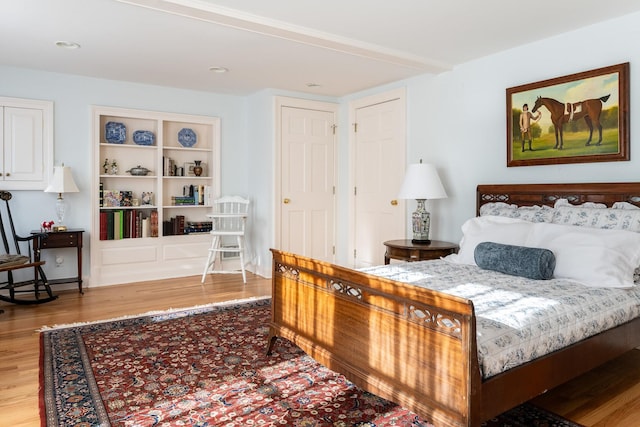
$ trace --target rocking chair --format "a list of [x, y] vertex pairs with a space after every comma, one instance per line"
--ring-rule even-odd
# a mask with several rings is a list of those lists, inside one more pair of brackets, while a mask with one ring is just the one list
[[[15, 250], [12, 252], [5, 228], [2, 212], [0, 208], [0, 231], [5, 253], [0, 255], [0, 274], [6, 274], [6, 280], [0, 279], [0, 300], [18, 304], [38, 304], [48, 302], [57, 298], [52, 292], [42, 267], [46, 261], [33, 262], [31, 258], [31, 241], [43, 236], [35, 234], [25, 237], [17, 236], [9, 205], [9, 201], [12, 197], [11, 193], [6, 191], [0, 191], [0, 200], [4, 200], [6, 207], [5, 211]], [[33, 269], [33, 279], [14, 281], [14, 271], [26, 269], [24, 274], [29, 274], [27, 269]], [[26, 242], [28, 255], [22, 255], [20, 248], [20, 243]], [[34, 294], [32, 298], [17, 298], [16, 294], [24, 293]], [[42, 289], [46, 292], [46, 297], [40, 295]]]

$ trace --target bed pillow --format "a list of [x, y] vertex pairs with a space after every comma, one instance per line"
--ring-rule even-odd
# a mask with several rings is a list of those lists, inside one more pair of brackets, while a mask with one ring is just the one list
[[496, 271], [507, 274], [524, 277], [536, 280], [547, 280], [553, 277], [555, 266], [555, 257], [552, 251], [542, 248], [508, 245], [492, 242], [482, 242], [476, 246], [474, 253], [475, 262], [480, 267], [484, 269]]
[[563, 206], [573, 207], [578, 208], [592, 208], [603, 209], [607, 208], [607, 205], [603, 203], [587, 202], [580, 204], [574, 204], [570, 203], [568, 199], [561, 198], [556, 200], [554, 204], [554, 208], [557, 208]]
[[462, 227], [463, 236], [459, 245], [460, 248], [457, 254], [453, 254], [446, 257], [447, 261], [463, 264], [476, 265], [474, 257], [475, 248], [479, 243], [490, 241], [498, 243], [520, 246], [525, 244], [534, 223], [518, 219], [505, 217], [493, 216], [482, 216], [472, 218], [466, 221]]
[[499, 216], [503, 217], [516, 218], [532, 222], [551, 222], [554, 214], [553, 208], [546, 206], [527, 206], [519, 207], [514, 204], [510, 205], [503, 202], [494, 202], [485, 204], [480, 207], [480, 216]]
[[640, 232], [640, 209], [610, 209], [577, 207], [561, 206], [554, 209], [555, 213], [551, 222], [557, 224], [580, 226], [595, 228], [625, 230]]
[[554, 277], [577, 281], [587, 286], [598, 287], [630, 288], [634, 286], [634, 272], [640, 263], [640, 233], [623, 230], [612, 230], [544, 223], [532, 224], [533, 229], [524, 246], [539, 247], [551, 250], [555, 256], [556, 262]]
[[635, 210], [640, 209], [640, 207], [628, 202], [616, 202], [612, 204], [612, 209], [628, 209]]

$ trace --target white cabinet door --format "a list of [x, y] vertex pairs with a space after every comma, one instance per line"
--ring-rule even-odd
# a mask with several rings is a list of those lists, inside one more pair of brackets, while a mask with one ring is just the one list
[[53, 165], [52, 156], [53, 149], [52, 130], [53, 103], [46, 101], [37, 101], [8, 98], [0, 98], [0, 108], [2, 112], [2, 118], [0, 122], [0, 143], [2, 154], [2, 160], [0, 166], [0, 189], [9, 190], [45, 190]]
[[4, 107], [4, 181], [19, 181], [38, 182], [44, 180], [43, 153], [43, 111], [35, 109]]

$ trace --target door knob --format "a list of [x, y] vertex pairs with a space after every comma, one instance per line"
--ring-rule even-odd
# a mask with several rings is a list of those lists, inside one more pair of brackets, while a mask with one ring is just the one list
[[286, 204], [290, 203], [290, 199], [286, 198], [283, 200], [284, 205], [285, 204]]
[[393, 206], [395, 206], [399, 203], [398, 202], [396, 199], [392, 199], [394, 200], [391, 200], [390, 204]]

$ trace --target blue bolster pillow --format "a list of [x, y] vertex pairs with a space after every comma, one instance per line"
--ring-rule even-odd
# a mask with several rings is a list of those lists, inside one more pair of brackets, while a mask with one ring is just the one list
[[547, 249], [509, 245], [490, 242], [482, 242], [476, 246], [474, 253], [474, 258], [477, 265], [484, 269], [496, 271], [507, 274], [524, 277], [536, 280], [544, 280], [551, 279], [554, 272], [556, 261], [553, 252]]

